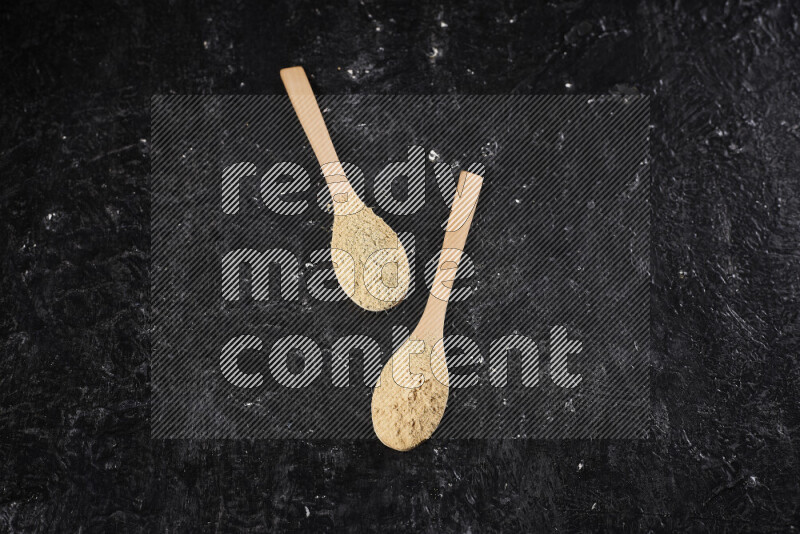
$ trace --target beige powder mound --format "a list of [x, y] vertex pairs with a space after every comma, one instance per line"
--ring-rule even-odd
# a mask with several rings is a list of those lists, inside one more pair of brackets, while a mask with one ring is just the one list
[[[442, 353], [437, 362], [440, 369], [444, 369], [444, 374], [438, 373], [441, 382], [434, 377], [431, 368], [431, 342], [425, 342], [425, 351], [415, 354], [408, 354], [410, 340], [408, 340], [395, 354], [382, 370], [378, 384], [373, 392], [371, 412], [374, 430], [379, 439], [387, 446], [398, 451], [408, 451], [428, 439], [439, 425], [445, 410], [449, 392], [447, 374]], [[425, 379], [421, 386], [414, 388], [403, 387], [393, 378], [393, 362], [399, 358], [398, 369], [423, 374]], [[402, 370], [397, 378], [402, 383]]]
[[[407, 256], [395, 232], [369, 208], [365, 207], [356, 213], [348, 215], [335, 215], [332, 232], [332, 242], [334, 269], [340, 284], [355, 303], [368, 311], [382, 311], [394, 306], [404, 298], [410, 283], [410, 274]], [[353, 261], [344, 261], [338, 250], [345, 252]], [[379, 251], [378, 256], [372, 256]]]

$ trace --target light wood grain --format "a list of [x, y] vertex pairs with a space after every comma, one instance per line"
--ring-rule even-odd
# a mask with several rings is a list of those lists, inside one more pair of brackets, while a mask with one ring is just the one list
[[280, 75], [293, 107], [326, 179], [329, 183], [334, 182], [347, 181], [332, 142], [321, 111], [308, 79], [303, 68], [298, 66], [280, 70]]

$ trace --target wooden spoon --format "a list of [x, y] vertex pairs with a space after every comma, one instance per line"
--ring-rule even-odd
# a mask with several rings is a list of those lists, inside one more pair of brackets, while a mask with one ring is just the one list
[[380, 311], [388, 309], [399, 303], [404, 298], [410, 283], [410, 270], [406, 253], [396, 233], [378, 216], [362, 202], [348, 181], [334, 148], [312, 89], [302, 67], [293, 67], [280, 70], [281, 77], [295, 111], [319, 163], [332, 197], [334, 217], [332, 232], [332, 253], [333, 267], [340, 285], [348, 296], [358, 305], [367, 310]]
[[438, 426], [445, 410], [449, 391], [449, 381], [443, 345], [443, 332], [446, 309], [483, 181], [482, 177], [462, 170], [447, 227], [441, 255], [429, 297], [420, 322], [410, 336], [395, 353], [383, 369], [373, 393], [371, 409], [373, 426], [377, 436], [386, 446], [399, 451], [407, 451], [429, 438]]

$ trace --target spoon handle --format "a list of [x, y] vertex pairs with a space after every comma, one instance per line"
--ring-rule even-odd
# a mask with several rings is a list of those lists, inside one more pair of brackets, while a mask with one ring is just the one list
[[314, 152], [328, 184], [346, 181], [345, 175], [336, 153], [315, 96], [303, 68], [299, 66], [280, 70], [280, 75], [293, 107]]
[[448, 221], [442, 249], [437, 270], [433, 282], [427, 308], [432, 308], [441, 314], [443, 319], [444, 313], [452, 288], [477, 204], [483, 181], [481, 176], [463, 170], [460, 175], [450, 215]]

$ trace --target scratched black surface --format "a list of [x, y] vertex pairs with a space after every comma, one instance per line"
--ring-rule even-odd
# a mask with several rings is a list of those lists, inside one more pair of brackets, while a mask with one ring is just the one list
[[[652, 6], [598, 2], [423, 4], [392, 9], [369, 3], [348, 4], [231, 2], [214, 6], [173, 1], [144, 6], [131, 2], [6, 2], [0, 8], [3, 73], [0, 142], [2, 278], [0, 296], [0, 532], [174, 532], [305, 529], [434, 531], [793, 531], [800, 525], [798, 316], [800, 215], [800, 19], [796, 2], [730, 1], [707, 9], [680, 2]], [[152, 93], [280, 93], [279, 67], [305, 64], [319, 93], [645, 93], [652, 99], [652, 258], [653, 427], [648, 440], [604, 442], [482, 441], [430, 442], [407, 454], [397, 454], [376, 443], [277, 441], [151, 441], [149, 424], [148, 325], [149, 98]]]

